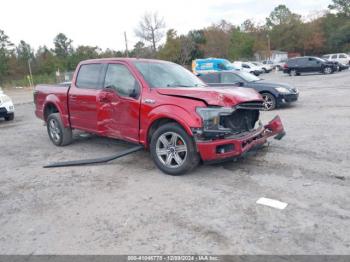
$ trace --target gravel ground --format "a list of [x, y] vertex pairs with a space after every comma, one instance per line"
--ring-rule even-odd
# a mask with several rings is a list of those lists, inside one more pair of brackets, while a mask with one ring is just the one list
[[[284, 123], [288, 135], [281, 141], [272, 141], [269, 147], [252, 156], [235, 162], [200, 167], [190, 174], [180, 177], [165, 176], [156, 168], [147, 152], [140, 152], [104, 165], [43, 169], [43, 165], [51, 162], [109, 155], [128, 146], [125, 142], [91, 136], [83, 137], [78, 134], [73, 145], [62, 148], [56, 147], [50, 142], [42, 122], [34, 117], [31, 90], [4, 90], [13, 97], [16, 104], [16, 119], [12, 122], [0, 121], [1, 174], [0, 179], [0, 254], [184, 254], [198, 253], [213, 254], [350, 254], [350, 173], [350, 71], [329, 75], [313, 75], [290, 77], [277, 72], [262, 76], [266, 79], [291, 83], [300, 89], [300, 100], [294, 105], [271, 112], [264, 112], [262, 118], [266, 121], [279, 113]], [[286, 209], [280, 210], [255, 204], [259, 197], [268, 197], [289, 203]]]

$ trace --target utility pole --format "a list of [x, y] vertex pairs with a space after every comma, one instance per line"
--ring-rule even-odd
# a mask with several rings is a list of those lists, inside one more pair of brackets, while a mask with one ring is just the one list
[[125, 31], [124, 33], [125, 42], [126, 52], [126, 57], [129, 57], [128, 47], [127, 36]]
[[269, 34], [267, 34], [268, 46], [268, 60], [272, 59], [271, 58], [271, 50], [270, 39]]
[[34, 86], [32, 73], [31, 66], [31, 62], [30, 64], [31, 58], [29, 58], [28, 61], [29, 76], [29, 80], [30, 78], [29, 82], [32, 88], [33, 84]]

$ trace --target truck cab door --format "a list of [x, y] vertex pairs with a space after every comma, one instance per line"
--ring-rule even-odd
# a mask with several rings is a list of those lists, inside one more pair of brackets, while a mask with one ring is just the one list
[[79, 129], [90, 132], [98, 133], [97, 122], [98, 105], [97, 98], [101, 91], [103, 83], [103, 72], [105, 65], [98, 63], [93, 63], [91, 64], [82, 64], [80, 67], [77, 75], [75, 81], [73, 81], [68, 93], [68, 99], [70, 119], [71, 126], [74, 128]]
[[99, 132], [107, 136], [134, 142], [139, 142], [139, 124], [140, 110], [141, 84], [125, 64], [119, 63], [112, 63], [108, 65], [104, 82], [104, 86], [98, 97], [99, 108], [98, 117], [98, 126]]

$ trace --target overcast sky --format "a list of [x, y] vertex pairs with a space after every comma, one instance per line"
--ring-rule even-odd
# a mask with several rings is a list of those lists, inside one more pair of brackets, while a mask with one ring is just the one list
[[203, 28], [224, 19], [236, 25], [240, 25], [245, 20], [249, 18], [257, 22], [264, 22], [265, 17], [279, 4], [285, 4], [294, 12], [307, 16], [321, 10], [326, 10], [330, 0], [287, 0], [283, 1], [273, 0], [177, 0], [173, 1], [159, 0], [63, 0], [57, 1], [47, 0], [1, 0], [0, 29], [4, 31], [16, 45], [20, 40], [24, 40], [36, 48], [41, 45], [53, 46], [53, 39], [60, 31], [73, 40], [73, 45], [96, 45], [102, 48], [124, 49], [124, 39], [123, 32], [126, 31], [129, 39], [130, 48], [139, 40], [135, 37], [134, 29], [137, 25], [141, 16], [146, 12], [158, 12], [160, 16], [164, 17], [167, 29], [174, 28], [180, 33], [186, 33], [190, 30]]

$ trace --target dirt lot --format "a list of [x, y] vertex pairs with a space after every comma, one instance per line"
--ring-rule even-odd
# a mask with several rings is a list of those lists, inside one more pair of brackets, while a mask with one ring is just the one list
[[[31, 90], [8, 90], [16, 104], [16, 120], [11, 123], [0, 120], [1, 173], [0, 178], [0, 254], [168, 254], [191, 253], [234, 254], [350, 254], [350, 154], [350, 71], [327, 76], [311, 75], [291, 78], [276, 72], [262, 76], [266, 79], [293, 83], [301, 92], [300, 100], [295, 105], [271, 112], [264, 112], [262, 118], [266, 121], [278, 113], [284, 122], [287, 135], [282, 141], [272, 141], [269, 148], [240, 161], [210, 166], [201, 166], [193, 173], [180, 177], [164, 176], [154, 165], [147, 152], [140, 152], [104, 165], [50, 169], [42, 169], [44, 164], [61, 160], [81, 159], [111, 154], [126, 147], [125, 143], [109, 139], [77, 136], [75, 143], [65, 148], [57, 148], [50, 142], [42, 122], [34, 117]], [[274, 198], [289, 204], [285, 210], [279, 210], [255, 204], [259, 197]]]

